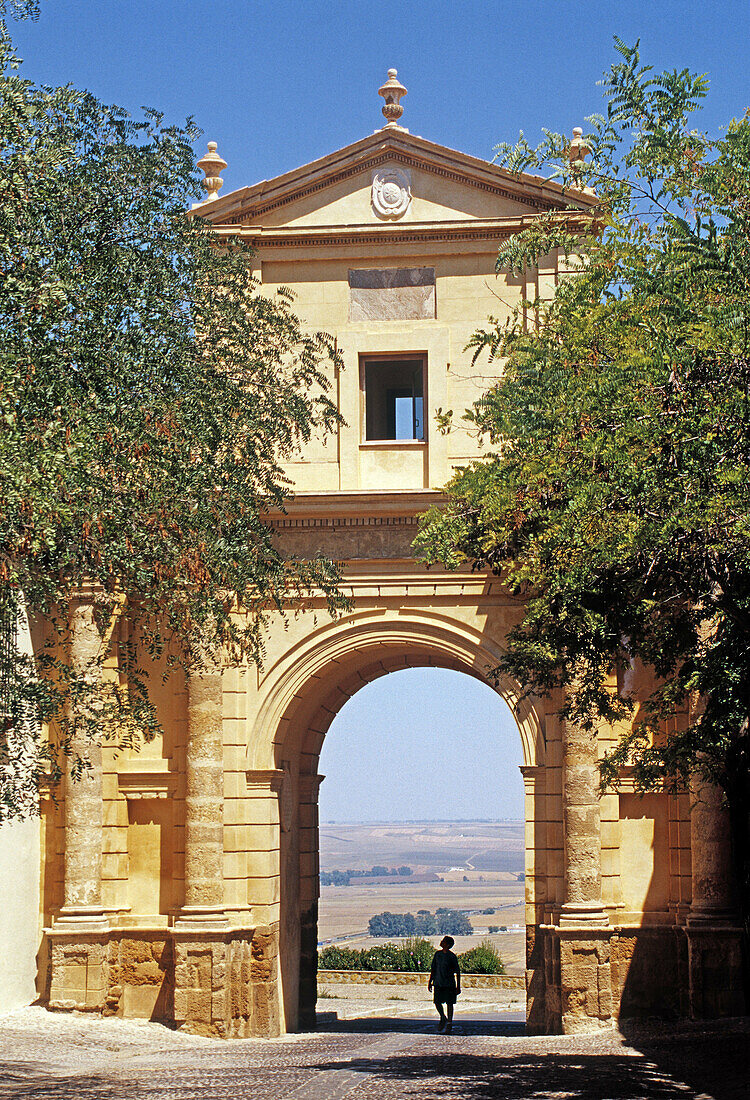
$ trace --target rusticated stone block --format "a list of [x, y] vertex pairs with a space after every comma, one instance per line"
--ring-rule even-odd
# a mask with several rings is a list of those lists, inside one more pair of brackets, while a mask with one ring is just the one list
[[252, 981], [261, 983], [270, 981], [275, 978], [276, 966], [278, 951], [278, 932], [266, 926], [264, 926], [255, 930], [252, 941]]
[[739, 927], [724, 926], [710, 927], [701, 926], [693, 928], [688, 926], [687, 933], [689, 965], [689, 983], [690, 1013], [693, 1018], [712, 1018], [745, 1014], [748, 1008], [744, 994], [741, 931]]
[[561, 1025], [563, 1033], [572, 1034], [583, 1033], [611, 1025], [612, 1012], [609, 931], [558, 929], [560, 969]]

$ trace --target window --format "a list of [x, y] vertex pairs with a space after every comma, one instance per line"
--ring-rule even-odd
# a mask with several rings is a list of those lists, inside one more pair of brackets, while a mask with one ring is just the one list
[[424, 441], [424, 360], [422, 356], [397, 359], [381, 357], [365, 359], [363, 365], [363, 381], [365, 408], [365, 441]]

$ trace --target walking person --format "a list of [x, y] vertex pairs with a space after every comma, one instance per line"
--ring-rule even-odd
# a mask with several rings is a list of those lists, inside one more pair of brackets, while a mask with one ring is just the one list
[[445, 936], [440, 943], [440, 950], [435, 952], [432, 962], [427, 992], [434, 990], [434, 1003], [440, 1016], [438, 1031], [448, 1034], [452, 1032], [454, 1004], [461, 991], [458, 959], [451, 949], [456, 941], [450, 936]]

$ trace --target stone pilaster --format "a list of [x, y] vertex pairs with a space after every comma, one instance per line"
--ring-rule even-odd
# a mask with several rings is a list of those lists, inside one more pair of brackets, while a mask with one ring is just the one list
[[[102, 798], [102, 746], [92, 726], [91, 699], [87, 699], [85, 690], [78, 695], [78, 712], [74, 713], [69, 700], [67, 717], [71, 727], [70, 752], [65, 762], [64, 849], [63, 905], [52, 929], [48, 929], [50, 978], [49, 1001], [52, 1006], [70, 1009], [102, 1011], [108, 980], [106, 941], [108, 922], [102, 906], [103, 803]], [[68, 657], [72, 674], [93, 691], [100, 676], [102, 637], [95, 618], [94, 592], [81, 590], [70, 600], [68, 625]], [[74, 778], [73, 769], [80, 758], [88, 763], [78, 778]]]
[[691, 786], [691, 830], [692, 899], [687, 921], [690, 1011], [693, 1017], [700, 1018], [740, 1014], [745, 1012], [742, 976], [741, 928], [736, 909], [733, 889], [729, 821], [720, 789], [696, 777]]
[[318, 859], [319, 843], [318, 814], [318, 802], [319, 786], [325, 776], [306, 774], [299, 777], [300, 797], [300, 864], [305, 873], [301, 875], [300, 892], [300, 964], [299, 987], [299, 1023], [302, 1028], [314, 1028], [316, 1019], [317, 982], [318, 903], [320, 888]]
[[254, 916], [259, 922], [253, 944], [253, 980], [257, 1029], [254, 1034], [269, 1037], [282, 1033], [284, 1017], [280, 976], [280, 903], [282, 870], [281, 861], [281, 831], [289, 829], [293, 813], [290, 780], [287, 768], [251, 769], [246, 772], [248, 816], [252, 824], [251, 836], [256, 847], [248, 853], [249, 899]]
[[563, 728], [563, 819], [564, 841], [564, 899], [560, 919], [560, 926], [579, 927], [583, 925], [599, 928], [608, 926], [608, 919], [602, 903], [601, 880], [601, 837], [598, 758], [596, 736], [567, 720]]
[[688, 920], [691, 926], [733, 922], [736, 916], [733, 894], [729, 822], [728, 814], [722, 803], [722, 793], [719, 788], [696, 779], [691, 786], [691, 862], [692, 896]]
[[561, 1010], [561, 1026], [564, 1033], [590, 1032], [612, 1024], [612, 1005], [610, 947], [611, 928], [602, 902], [601, 881], [601, 835], [597, 736], [566, 720], [563, 731], [563, 819], [564, 841], [564, 897], [559, 924]]
[[223, 717], [222, 674], [220, 664], [207, 659], [203, 666], [190, 672], [187, 683], [188, 700], [186, 760], [185, 839], [185, 869], [184, 902], [176, 926], [226, 926], [224, 906], [223, 839]]
[[[64, 822], [65, 836], [64, 867], [64, 903], [56, 924], [70, 929], [77, 928], [91, 932], [106, 929], [107, 923], [102, 904], [103, 803], [102, 798], [102, 748], [100, 739], [91, 736], [91, 719], [79, 728], [75, 721], [76, 716], [69, 710], [68, 716], [73, 732], [70, 744], [71, 754], [66, 757]], [[102, 638], [95, 619], [93, 593], [81, 593], [72, 599], [69, 608], [69, 660], [72, 673], [93, 687], [99, 675]], [[80, 777], [74, 779], [73, 770], [79, 758], [89, 762]], [[89, 701], [84, 699], [82, 706], [89, 707]]]

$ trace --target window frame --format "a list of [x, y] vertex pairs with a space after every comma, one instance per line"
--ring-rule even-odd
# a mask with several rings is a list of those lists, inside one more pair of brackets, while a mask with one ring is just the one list
[[[359, 353], [359, 380], [360, 394], [359, 407], [360, 419], [359, 444], [361, 448], [422, 448], [427, 446], [428, 370], [428, 359], [426, 351], [385, 351], [374, 353]], [[419, 439], [367, 439], [367, 418], [366, 369], [368, 364], [377, 362], [410, 362], [421, 365], [422, 375], [422, 403], [423, 437]]]

